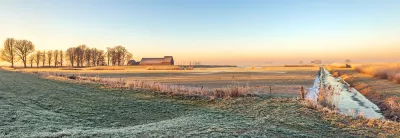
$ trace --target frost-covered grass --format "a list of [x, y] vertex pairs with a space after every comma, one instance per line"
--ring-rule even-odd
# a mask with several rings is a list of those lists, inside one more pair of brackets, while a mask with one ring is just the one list
[[104, 89], [95, 84], [80, 84], [61, 81], [42, 79], [34, 74], [27, 74], [12, 72], [0, 71], [0, 137], [293, 137], [355, 137], [400, 136], [399, 129], [393, 129], [393, 123], [386, 123], [382, 126], [374, 126], [368, 127], [364, 125], [356, 126], [350, 123], [351, 119], [333, 115], [328, 116], [302, 105], [295, 99], [248, 97], [243, 97], [226, 100], [222, 99], [211, 102], [205, 100], [163, 95], [157, 93], [135, 90]]

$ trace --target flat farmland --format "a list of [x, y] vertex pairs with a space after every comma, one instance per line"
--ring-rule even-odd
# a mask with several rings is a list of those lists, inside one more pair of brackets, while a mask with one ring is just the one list
[[395, 137], [400, 136], [397, 127], [391, 123], [385, 123], [376, 127], [367, 127], [363, 124], [369, 120], [358, 119], [327, 113], [319, 112], [302, 105], [300, 101], [290, 98], [256, 97], [242, 97], [211, 102], [206, 100], [187, 99], [183, 97], [173, 97], [154, 93], [144, 90], [105, 89], [95, 84], [81, 84], [55, 80], [43, 79], [40, 75], [0, 70], [0, 137], [127, 137], [370, 137], [387, 136]]
[[49, 72], [69, 75], [74, 74], [84, 76], [96, 76], [102, 78], [117, 78], [129, 81], [130, 80], [136, 80], [156, 82], [167, 84], [190, 86], [190, 87], [219, 88], [234, 86], [240, 86], [249, 87], [252, 93], [256, 93], [273, 94], [278, 96], [291, 97], [295, 97], [299, 95], [300, 89], [301, 87], [308, 88], [312, 87], [318, 68], [319, 67], [266, 67], [253, 69], [249, 68], [200, 68], [192, 70], [146, 70], [146, 67], [124, 66], [126, 67], [113, 67], [91, 68], [80, 68], [73, 70], [66, 68], [41, 68], [37, 69], [33, 68], [23, 69], [16, 69], [20, 71], [31, 72]]

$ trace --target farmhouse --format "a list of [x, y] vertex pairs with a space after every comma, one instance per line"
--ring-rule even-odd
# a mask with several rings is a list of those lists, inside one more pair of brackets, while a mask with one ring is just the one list
[[139, 65], [174, 65], [174, 60], [172, 56], [164, 56], [164, 58], [142, 58], [142, 60], [141, 60]]

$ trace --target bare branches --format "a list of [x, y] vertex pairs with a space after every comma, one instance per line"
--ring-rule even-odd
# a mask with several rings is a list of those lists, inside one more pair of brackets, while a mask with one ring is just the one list
[[[25, 40], [16, 40], [13, 38], [7, 38], [4, 44], [4, 48], [0, 50], [0, 59], [9, 62], [14, 66], [14, 63], [19, 60], [23, 62], [25, 69], [28, 61], [31, 65], [32, 68], [34, 63], [36, 63], [36, 67], [39, 67], [41, 62], [43, 67], [48, 64], [49, 68], [53, 62], [55, 67], [61, 66], [62, 67], [64, 63], [64, 55], [66, 57], [72, 67], [76, 66], [79, 67], [83, 67], [85, 62], [85, 66], [93, 66], [116, 65], [121, 66], [126, 64], [132, 58], [132, 54], [128, 52], [126, 48], [122, 46], [116, 46], [111, 48], [107, 48], [106, 51], [95, 48], [90, 48], [83, 44], [76, 47], [72, 47], [67, 49], [64, 54], [63, 50], [35, 51], [35, 46], [31, 41]], [[104, 59], [107, 58], [107, 61]]]
[[54, 58], [54, 66], [57, 67], [58, 66], [58, 62], [59, 52], [60, 51], [56, 50], [53, 52]]
[[132, 58], [132, 54], [128, 52], [126, 48], [122, 46], [116, 46], [112, 48], [107, 48], [107, 54], [108, 62], [110, 62], [111, 60], [112, 65], [119, 65], [117, 66], [124, 65], [125, 63], [125, 59], [126, 61], [128, 57], [130, 59]]
[[40, 63], [40, 62], [42, 58], [42, 53], [40, 51], [36, 51], [35, 55], [36, 57], [35, 58], [35, 62], [37, 66], [38, 68]]
[[12, 64], [12, 68], [14, 66], [15, 58], [15, 50], [16, 40], [13, 38], [7, 38], [4, 43], [4, 48], [0, 50], [1, 56], [1, 60], [9, 62]]
[[76, 58], [77, 66], [79, 67], [83, 67], [84, 55], [86, 47], [86, 45], [82, 44], [84, 45], [80, 45], [75, 49], [75, 53], [77, 57]]
[[31, 69], [33, 67], [33, 63], [36, 57], [36, 55], [34, 54], [30, 54], [30, 56], [28, 58], [29, 64], [30, 62]]
[[52, 60], [53, 62], [52, 55], [53, 57], [53, 52], [51, 50], [47, 52], [47, 57], [48, 65], [50, 68], [51, 65]]
[[41, 53], [42, 65], [43, 66], [45, 66], [46, 58], [46, 51], [45, 50]]
[[77, 56], [75, 50], [76, 52], [76, 48], [72, 47], [70, 48], [68, 48], [66, 52], [66, 55], [68, 59], [70, 62], [71, 66], [74, 66], [74, 62], [75, 62]]
[[60, 57], [60, 66], [63, 67], [63, 56], [64, 58], [63, 50], [61, 50], [59, 51]]
[[34, 52], [34, 46], [32, 42], [27, 40], [17, 40], [16, 42], [15, 49], [15, 53], [23, 63], [25, 68], [26, 68], [27, 57], [30, 53]]

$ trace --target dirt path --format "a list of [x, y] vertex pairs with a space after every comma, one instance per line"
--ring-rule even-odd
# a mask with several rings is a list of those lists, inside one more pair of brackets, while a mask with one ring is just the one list
[[4, 71], [0, 70], [0, 137], [59, 137], [63, 136], [72, 137], [155, 137], [160, 136], [199, 137], [216, 137], [220, 136], [231, 137], [237, 136], [282, 137], [350, 137], [354, 134], [372, 136], [377, 133], [373, 132], [365, 133], [365, 129], [358, 131], [350, 129], [345, 131], [336, 128], [328, 122], [323, 121], [320, 114], [299, 105], [292, 101], [256, 100], [243, 100], [251, 105], [230, 103], [224, 104], [222, 108], [217, 105], [205, 106], [170, 98], [161, 98], [144, 92], [115, 90], [106, 90], [95, 87], [42, 79], [35, 75]]

